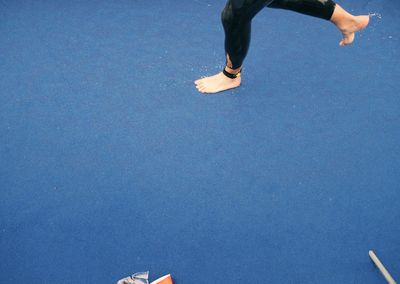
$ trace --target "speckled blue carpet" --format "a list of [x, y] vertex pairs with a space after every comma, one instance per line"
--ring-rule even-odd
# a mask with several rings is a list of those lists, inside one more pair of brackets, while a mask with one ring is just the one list
[[358, 35], [354, 46], [339, 48], [340, 33], [328, 22], [281, 10], [265, 9], [254, 19], [252, 45], [244, 67], [242, 86], [235, 90], [209, 96], [198, 94], [193, 84], [194, 79], [219, 72], [224, 63], [223, 34], [219, 19], [224, 0], [160, 0], [72, 1], [51, 0], [0, 0], [0, 283], [90, 283], [112, 283], [134, 272], [150, 270], [152, 279], [171, 272], [176, 284], [231, 283], [256, 284], [272, 283], [377, 284], [386, 282], [368, 258], [368, 250], [373, 248], [396, 279], [400, 279], [400, 2], [391, 0], [344, 0], [339, 3], [353, 13], [379, 13], [381, 17], [372, 17], [370, 26]]

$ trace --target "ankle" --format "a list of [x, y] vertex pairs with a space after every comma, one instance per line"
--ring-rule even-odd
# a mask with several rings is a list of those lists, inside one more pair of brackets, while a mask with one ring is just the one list
[[349, 13], [340, 6], [337, 4], [336, 3], [334, 12], [330, 20], [333, 24], [334, 24], [340, 29], [342, 29], [346, 27], [350, 23], [355, 22], [355, 17], [351, 14]]
[[241, 67], [235, 69], [228, 67], [230, 66], [225, 66], [224, 70], [229, 73], [235, 75], [239, 74], [241, 71]]

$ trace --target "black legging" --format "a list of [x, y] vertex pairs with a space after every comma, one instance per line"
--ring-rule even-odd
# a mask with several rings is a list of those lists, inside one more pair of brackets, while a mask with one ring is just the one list
[[328, 20], [331, 19], [336, 4], [331, 0], [228, 0], [221, 17], [225, 33], [225, 49], [226, 53], [229, 57], [231, 64], [227, 64], [229, 68], [236, 69], [241, 67], [245, 57], [249, 48], [251, 33], [251, 21], [256, 14], [265, 7], [286, 9], [295, 11], [304, 14]]

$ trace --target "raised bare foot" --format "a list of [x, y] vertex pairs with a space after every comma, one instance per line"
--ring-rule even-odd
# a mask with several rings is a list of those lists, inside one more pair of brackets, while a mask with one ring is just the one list
[[346, 26], [339, 30], [342, 32], [343, 39], [339, 42], [340, 46], [345, 46], [351, 44], [354, 40], [355, 36], [355, 32], [357, 32], [367, 27], [367, 26], [369, 22], [369, 16], [365, 15], [361, 15], [363, 16], [355, 16], [353, 21]]
[[342, 34], [343, 39], [339, 43], [340, 46], [345, 46], [350, 44], [354, 41], [355, 33], [367, 27], [370, 18], [369, 15], [353, 16], [347, 12], [337, 4], [336, 5], [335, 10], [333, 15], [331, 21], [335, 24]]
[[236, 78], [230, 78], [223, 74], [223, 72], [218, 73], [218, 74], [200, 79], [195, 81], [196, 88], [200, 91], [198, 92], [211, 94], [212, 93], [216, 93], [230, 89], [235, 88], [240, 86], [241, 82], [240, 74], [238, 74]]

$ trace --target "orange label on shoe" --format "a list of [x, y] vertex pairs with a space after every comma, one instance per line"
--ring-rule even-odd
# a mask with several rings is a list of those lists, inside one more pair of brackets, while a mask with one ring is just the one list
[[172, 278], [170, 274], [167, 275], [162, 277], [150, 283], [151, 284], [173, 284]]

